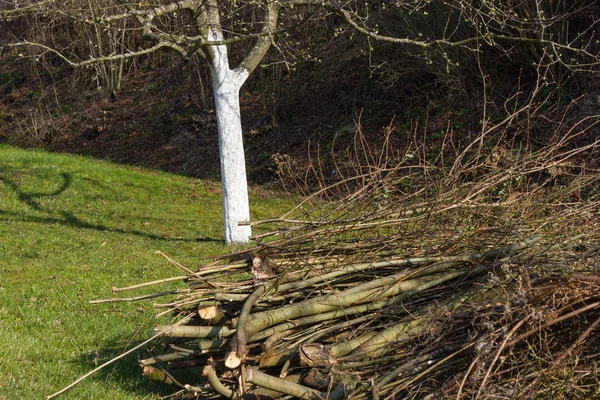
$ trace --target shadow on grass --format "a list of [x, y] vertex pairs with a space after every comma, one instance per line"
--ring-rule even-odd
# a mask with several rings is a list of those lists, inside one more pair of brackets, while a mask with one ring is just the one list
[[45, 197], [51, 197], [58, 196], [70, 187], [72, 180], [72, 174], [63, 171], [60, 175], [63, 181], [60, 187], [56, 190], [49, 193], [27, 193], [22, 191], [17, 183], [16, 183], [11, 179], [6, 177], [0, 176], [0, 182], [2, 182], [17, 194], [19, 200], [29, 207], [37, 211], [45, 211], [35, 199]]
[[85, 229], [89, 229], [106, 232], [125, 234], [129, 234], [144, 237], [155, 240], [163, 241], [186, 242], [207, 242], [222, 243], [222, 240], [209, 237], [183, 238], [172, 238], [136, 230], [127, 230], [119, 228], [112, 228], [101, 225], [88, 223], [80, 219], [67, 211], [62, 211], [63, 218], [43, 217], [38, 217], [26, 215], [22, 213], [12, 212], [8, 212], [4, 210], [0, 210], [0, 215], [6, 216], [3, 218], [0, 217], [0, 221], [8, 222], [17, 220], [21, 222], [41, 223], [52, 224], [58, 224], [70, 227]]
[[[111, 383], [123, 390], [145, 398], [150, 395], [163, 397], [172, 395], [181, 389], [175, 385], [170, 385], [147, 378], [142, 375], [142, 368], [138, 361], [151, 356], [146, 348], [142, 348], [107, 366], [86, 379]], [[85, 369], [90, 371], [122, 354], [128, 349], [137, 346], [140, 342], [132, 342], [127, 345], [127, 349], [123, 349], [123, 339], [115, 338], [96, 351], [81, 354], [72, 361], [79, 364]], [[197, 382], [202, 379], [201, 369], [195, 370], [189, 369], [174, 377], [181, 383]], [[182, 397], [172, 397], [177, 400]]]
[[15, 219], [22, 222], [27, 222], [64, 225], [69, 227], [124, 234], [129, 234], [144, 237], [155, 240], [164, 241], [193, 242], [210, 242], [219, 243], [223, 241], [221, 240], [209, 237], [185, 238], [171, 238], [137, 230], [129, 230], [118, 228], [113, 228], [98, 224], [89, 223], [74, 215], [73, 212], [66, 210], [59, 211], [61, 218], [52, 216], [53, 212], [42, 207], [36, 199], [47, 197], [54, 197], [59, 195], [68, 189], [71, 185], [73, 179], [72, 174], [65, 172], [61, 173], [62, 182], [57, 190], [47, 193], [28, 193], [21, 190], [18, 183], [8, 177], [0, 176], [0, 182], [9, 188], [16, 194], [18, 199], [29, 208], [38, 212], [42, 212], [51, 215], [47, 217], [34, 216], [24, 213], [4, 211], [0, 209], [0, 214], [6, 217], [0, 219], [0, 221], [14, 221]]

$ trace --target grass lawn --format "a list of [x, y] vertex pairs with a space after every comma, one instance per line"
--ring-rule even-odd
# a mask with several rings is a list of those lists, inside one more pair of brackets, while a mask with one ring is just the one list
[[[230, 251], [223, 243], [222, 213], [219, 183], [199, 180], [153, 171], [121, 166], [88, 158], [0, 146], [0, 399], [40, 399], [59, 390], [90, 370], [147, 338], [156, 319], [152, 301], [89, 305], [88, 300], [113, 296], [110, 289], [181, 274], [154, 252], [159, 249], [191, 268], [198, 266], [201, 258]], [[175, 388], [162, 386], [142, 378], [136, 359], [146, 355], [140, 351], [94, 375], [60, 397], [71, 399], [153, 399], [173, 392]], [[277, 216], [290, 205], [289, 200], [255, 189], [251, 192], [253, 220]], [[159, 291], [156, 287], [125, 294], [138, 295]], [[182, 286], [182, 282], [160, 286], [160, 290]]]

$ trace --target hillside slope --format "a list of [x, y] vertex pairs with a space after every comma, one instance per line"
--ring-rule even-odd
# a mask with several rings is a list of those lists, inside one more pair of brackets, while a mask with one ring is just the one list
[[[111, 297], [111, 288], [172, 276], [174, 270], [165, 259], [154, 253], [158, 249], [191, 268], [198, 267], [202, 258], [216, 255], [230, 249], [221, 243], [222, 223], [219, 187], [218, 183], [112, 164], [78, 156], [55, 154], [0, 146], [0, 342], [0, 399], [42, 398], [60, 389], [96, 366], [119, 354], [146, 337], [156, 319], [151, 300], [145, 302], [89, 305], [91, 299]], [[148, 393], [161, 394], [162, 387], [138, 382], [140, 377], [135, 354], [87, 380], [69, 393], [68, 398], [107, 399], [148, 399]], [[288, 203], [270, 194], [253, 190], [251, 194], [254, 218], [267, 218], [280, 210]], [[162, 286], [166, 291], [182, 287], [183, 282]]]

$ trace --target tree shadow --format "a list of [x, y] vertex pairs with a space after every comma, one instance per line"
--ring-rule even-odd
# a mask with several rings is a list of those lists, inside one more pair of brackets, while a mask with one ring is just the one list
[[73, 179], [73, 174], [66, 172], [60, 172], [61, 181], [60, 186], [55, 190], [48, 192], [26, 192], [22, 190], [19, 184], [12, 179], [8, 177], [0, 175], [0, 182], [10, 189], [17, 196], [18, 200], [32, 210], [38, 212], [47, 214], [49, 216], [37, 216], [28, 214], [24, 212], [13, 212], [0, 209], [0, 215], [5, 217], [0, 217], [0, 221], [12, 221], [17, 220], [23, 222], [33, 222], [49, 224], [57, 224], [75, 228], [96, 230], [96, 231], [127, 234], [144, 237], [155, 240], [162, 241], [195, 242], [208, 242], [221, 243], [222, 240], [210, 237], [178, 238], [171, 238], [134, 229], [126, 229], [109, 227], [104, 225], [89, 223], [78, 217], [72, 211], [66, 210], [59, 210], [60, 218], [55, 216], [56, 212], [45, 208], [41, 205], [38, 199], [46, 197], [56, 197], [68, 190], [72, 183]]
[[43, 217], [30, 216], [23, 213], [5, 211], [0, 209], [0, 214], [5, 217], [0, 217], [0, 221], [8, 222], [17, 220], [21, 222], [29, 222], [51, 224], [55, 224], [84, 229], [91, 229], [97, 231], [133, 235], [143, 237], [159, 241], [174, 242], [195, 242], [218, 243], [222, 243], [222, 240], [209, 237], [181, 238], [173, 238], [132, 229], [113, 228], [98, 224], [93, 224], [83, 221], [68, 211], [60, 211], [63, 218]]
[[8, 187], [17, 195], [20, 201], [29, 207], [37, 211], [45, 211], [35, 199], [40, 198], [58, 196], [69, 188], [72, 182], [72, 174], [65, 172], [61, 172], [61, 177], [63, 181], [58, 189], [49, 193], [28, 193], [21, 190], [18, 184], [11, 179], [0, 175], [0, 182], [4, 183]]
[[[142, 375], [143, 369], [139, 364], [140, 360], [152, 356], [145, 346], [106, 366], [87, 379], [95, 380], [101, 382], [111, 381], [118, 382], [119, 388], [140, 396], [147, 397], [151, 395], [157, 395], [163, 397], [170, 396], [180, 390], [177, 386], [150, 379]], [[80, 354], [71, 361], [80, 364], [83, 368], [91, 371], [98, 366], [119, 356], [127, 350], [123, 348], [123, 339], [118, 336], [107, 342], [100, 348]], [[198, 371], [186, 371], [183, 376], [177, 377], [180, 382], [189, 382], [198, 379], [202, 373]], [[142, 342], [138, 341], [127, 344], [127, 349], [137, 346]], [[171, 397], [176, 400], [181, 397]]]

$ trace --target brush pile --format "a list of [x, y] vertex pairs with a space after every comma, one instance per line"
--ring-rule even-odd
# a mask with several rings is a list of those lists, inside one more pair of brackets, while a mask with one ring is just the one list
[[[174, 324], [156, 326], [154, 334], [163, 338], [161, 352], [140, 361], [145, 375], [180, 386], [179, 395], [207, 398], [277, 398], [282, 396], [309, 399], [475, 398], [590, 398], [600, 395], [597, 355], [600, 351], [600, 265], [600, 172], [598, 168], [598, 141], [573, 147], [573, 140], [587, 134], [595, 125], [589, 124], [578, 131], [556, 136], [543, 150], [509, 150], [499, 144], [482, 147], [484, 133], [461, 152], [449, 155], [450, 144], [433, 160], [419, 148], [395, 155], [386, 140], [378, 150], [366, 145], [358, 134], [353, 158], [324, 167], [336, 170], [336, 182], [328, 183], [326, 173], [315, 174], [311, 179], [322, 188], [279, 219], [252, 223], [257, 227], [267, 222], [281, 227], [257, 235], [254, 247], [228, 255], [192, 271], [169, 259], [186, 273], [176, 278], [188, 283], [171, 302], [156, 305], [175, 315]], [[193, 382], [179, 383], [178, 370], [198, 368]]]

